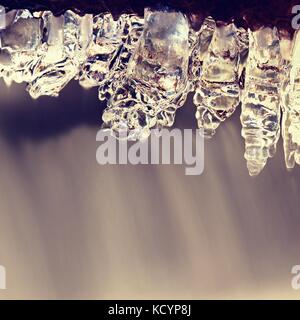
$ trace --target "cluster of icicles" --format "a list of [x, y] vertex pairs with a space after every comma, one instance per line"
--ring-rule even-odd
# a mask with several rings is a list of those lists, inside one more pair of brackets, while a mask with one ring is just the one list
[[210, 17], [205, 19], [199, 31], [194, 31], [183, 13], [170, 10], [157, 10], [145, 9], [144, 18], [131, 14], [124, 14], [115, 20], [110, 13], [80, 16], [69, 10], [57, 18], [49, 11], [31, 13], [26, 10], [16, 10], [5, 13], [0, 22], [1, 32], [0, 73], [6, 83], [17, 82], [28, 82], [27, 90], [33, 99], [43, 95], [57, 96], [63, 87], [74, 77], [84, 88], [99, 87], [99, 100], [107, 100], [107, 106], [103, 114], [103, 124], [117, 136], [121, 131], [128, 130], [130, 139], [146, 139], [152, 128], [173, 126], [176, 110], [184, 104], [188, 94], [192, 92], [197, 123], [207, 137], [213, 136], [221, 122], [230, 117], [237, 108], [241, 108], [242, 135], [245, 140], [245, 156], [250, 175], [257, 175], [264, 167], [268, 158], [274, 155], [281, 128], [287, 169], [292, 167], [300, 163], [300, 32], [295, 32], [293, 39], [274, 28], [264, 28], [254, 31], [238, 28], [233, 24], [218, 24]]

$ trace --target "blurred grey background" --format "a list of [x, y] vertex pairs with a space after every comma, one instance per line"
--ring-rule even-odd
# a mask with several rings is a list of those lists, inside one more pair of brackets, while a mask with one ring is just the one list
[[[259, 177], [249, 177], [243, 157], [244, 142], [240, 134], [239, 111], [219, 128], [216, 136], [205, 144], [205, 168], [202, 176], [186, 176], [182, 165], [115, 165], [99, 166], [96, 161], [96, 133], [99, 128], [103, 106], [97, 99], [97, 89], [85, 91], [73, 81], [61, 93], [59, 98], [44, 97], [33, 101], [25, 90], [25, 86], [13, 84], [9, 89], [1, 81], [0, 118], [0, 265], [5, 265], [7, 272], [7, 290], [0, 290], [0, 299], [169, 299], [287, 298], [300, 299], [300, 292], [291, 288], [291, 266], [300, 263], [300, 214], [299, 210], [300, 170], [297, 166], [291, 173], [285, 169], [281, 139], [276, 153]], [[180, 128], [192, 128], [196, 126], [193, 104], [188, 104], [178, 111], [176, 126]]]

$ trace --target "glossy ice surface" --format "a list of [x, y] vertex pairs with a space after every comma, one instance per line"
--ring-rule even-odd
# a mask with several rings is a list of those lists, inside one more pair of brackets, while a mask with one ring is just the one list
[[133, 14], [125, 14], [115, 17], [110, 13], [79, 15], [69, 10], [59, 17], [48, 11], [31, 13], [27, 10], [14, 10], [6, 13], [1, 28], [0, 74], [8, 85], [13, 82], [27, 82], [27, 90], [33, 99], [44, 95], [58, 96], [60, 92], [72, 79], [76, 79], [85, 88], [97, 87], [99, 100], [107, 100], [107, 105], [102, 116], [105, 127], [118, 137], [124, 131], [129, 132], [129, 139], [146, 139], [153, 127], [171, 127], [174, 123], [177, 109], [183, 106], [189, 93], [193, 93], [196, 121], [206, 137], [213, 137], [221, 123], [228, 119], [236, 110], [241, 113], [242, 135], [245, 140], [245, 156], [250, 175], [257, 175], [264, 167], [268, 159], [274, 155], [280, 134], [281, 113], [286, 168], [293, 168], [295, 163], [300, 163], [299, 77], [299, 31], [293, 39], [276, 28], [262, 27], [254, 31], [242, 29], [233, 23], [226, 24], [207, 16], [198, 32], [192, 28], [186, 15], [171, 9], [145, 9], [144, 17]]

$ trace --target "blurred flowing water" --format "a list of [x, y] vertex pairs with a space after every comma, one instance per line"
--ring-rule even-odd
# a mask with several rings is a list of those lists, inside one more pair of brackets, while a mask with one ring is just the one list
[[[300, 252], [298, 246], [300, 239], [299, 186], [300, 170], [297, 166], [293, 172], [287, 172], [284, 165], [283, 152], [280, 139], [276, 156], [270, 160], [260, 176], [253, 178], [249, 177], [243, 157], [244, 142], [240, 134], [239, 108], [230, 120], [221, 125], [215, 137], [205, 144], [205, 170], [201, 176], [185, 176], [183, 167], [178, 165], [98, 165], [96, 161], [96, 133], [100, 126], [101, 113], [104, 107], [97, 99], [97, 90], [84, 91], [74, 82], [64, 89], [59, 98], [42, 98], [32, 101], [21, 84], [7, 88], [1, 82], [0, 127], [0, 264], [7, 268], [7, 290], [0, 290], [0, 299], [75, 299], [187, 298], [300, 298], [300, 292], [291, 288], [291, 266], [300, 263]], [[195, 128], [194, 106], [190, 102], [178, 112], [176, 125], [180, 128]]]

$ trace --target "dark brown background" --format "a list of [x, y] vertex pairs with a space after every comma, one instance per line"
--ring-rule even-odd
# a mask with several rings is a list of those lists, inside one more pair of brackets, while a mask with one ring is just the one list
[[288, 30], [292, 33], [295, 31], [291, 28], [292, 12], [293, 6], [299, 4], [299, 0], [200, 0], [136, 0], [41, 0], [2, 0], [1, 4], [8, 9], [18, 9], [22, 8], [39, 11], [49, 10], [58, 15], [64, 12], [65, 10], [70, 9], [82, 14], [89, 13], [111, 12], [113, 15], [118, 16], [123, 13], [136, 13], [142, 15], [145, 7], [160, 8], [172, 8], [186, 13], [191, 19], [195, 28], [200, 27], [202, 19], [210, 15], [216, 20], [226, 22], [230, 22], [233, 18], [237, 25], [241, 25], [245, 27], [255, 29], [261, 26], [275, 26]]

